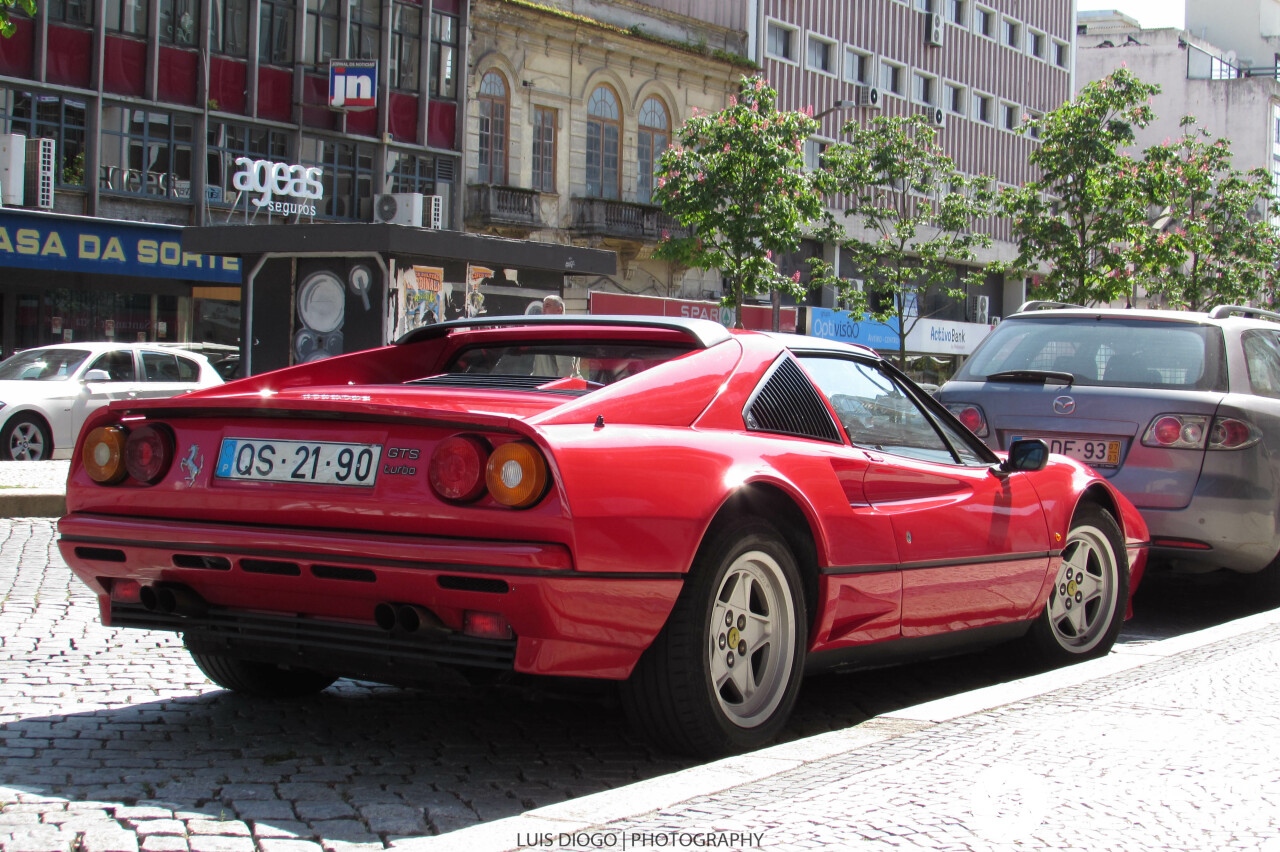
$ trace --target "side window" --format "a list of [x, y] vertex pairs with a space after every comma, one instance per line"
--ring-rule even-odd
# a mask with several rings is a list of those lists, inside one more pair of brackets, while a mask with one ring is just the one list
[[858, 446], [931, 462], [956, 464], [959, 460], [935, 427], [934, 422], [892, 378], [872, 365], [848, 359], [807, 356], [800, 361], [830, 401], [851, 442]]
[[109, 375], [111, 381], [126, 381], [130, 382], [136, 380], [136, 374], [132, 352], [127, 350], [109, 352], [102, 354], [90, 365], [89, 370], [105, 370]]
[[178, 356], [176, 359], [178, 376], [178, 380], [184, 382], [198, 382], [200, 375], [200, 366], [195, 362], [189, 359]]
[[1251, 389], [1254, 394], [1274, 398], [1280, 398], [1280, 336], [1272, 331], [1246, 331], [1242, 336], [1242, 345], [1246, 360]]
[[181, 380], [176, 357], [170, 353], [142, 352], [142, 358], [146, 381], [155, 382], [176, 382]]

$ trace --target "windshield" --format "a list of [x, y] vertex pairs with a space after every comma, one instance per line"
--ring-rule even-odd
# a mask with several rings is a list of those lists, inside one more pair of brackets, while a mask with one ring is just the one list
[[27, 380], [56, 381], [65, 380], [71, 376], [90, 354], [87, 350], [58, 348], [31, 350], [15, 354], [0, 364], [0, 380]]
[[1016, 380], [1030, 378], [999, 374], [1017, 371], [1046, 371], [1071, 375], [1074, 384], [1110, 387], [1144, 387], [1195, 390], [1225, 390], [1226, 378], [1224, 346], [1221, 330], [1213, 326], [1154, 320], [1088, 317], [1051, 317], [1007, 320], [997, 326], [954, 377], [959, 381]]

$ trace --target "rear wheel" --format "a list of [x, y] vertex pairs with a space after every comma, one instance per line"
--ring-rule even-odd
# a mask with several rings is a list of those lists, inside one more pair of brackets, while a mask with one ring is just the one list
[[794, 557], [777, 531], [762, 519], [744, 518], [720, 526], [704, 543], [665, 628], [643, 656], [623, 689], [626, 709], [633, 725], [658, 744], [683, 752], [709, 757], [758, 748], [773, 739], [784, 725], [795, 702], [802, 678], [807, 619], [800, 578]]
[[258, 697], [275, 698], [286, 698], [303, 696], [323, 690], [335, 681], [335, 677], [308, 669], [286, 668], [272, 664], [245, 660], [222, 655], [199, 652], [188, 649], [193, 660], [203, 673], [217, 685], [232, 691]]
[[1112, 515], [1096, 505], [1084, 505], [1077, 510], [1063, 550], [1061, 563], [1045, 609], [1028, 635], [1032, 648], [1041, 659], [1052, 664], [1062, 664], [1105, 655], [1112, 647], [1122, 627], [1129, 592], [1129, 574], [1123, 536]]
[[48, 428], [40, 418], [29, 414], [23, 414], [12, 417], [4, 426], [3, 435], [4, 459], [21, 461], [36, 461], [48, 459], [53, 449], [51, 437]]

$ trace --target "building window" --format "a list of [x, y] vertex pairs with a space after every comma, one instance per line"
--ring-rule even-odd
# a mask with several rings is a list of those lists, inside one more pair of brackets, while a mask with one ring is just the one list
[[808, 41], [807, 54], [807, 61], [809, 69], [831, 74], [835, 74], [835, 44], [810, 34]]
[[247, 57], [248, 31], [248, 0], [213, 0], [210, 13], [211, 41], [212, 50], [217, 53], [240, 57]]
[[637, 183], [637, 200], [643, 203], [649, 203], [652, 199], [655, 172], [660, 154], [668, 147], [670, 140], [670, 122], [667, 109], [660, 99], [650, 97], [644, 101], [638, 117], [639, 131], [637, 135], [638, 174]]
[[772, 57], [792, 62], [796, 61], [794, 40], [797, 32], [793, 29], [772, 21], [767, 24], [767, 35], [766, 52]]
[[263, 159], [275, 162], [290, 162], [289, 136], [287, 132], [264, 127], [211, 120], [207, 134], [206, 173], [206, 198], [210, 203], [234, 205], [239, 201], [233, 182], [234, 175], [242, 169], [235, 160], [245, 157], [256, 160]]
[[323, 172], [321, 179], [324, 194], [315, 203], [320, 216], [366, 222], [372, 219], [373, 173], [373, 145], [303, 136], [300, 161], [303, 165], [320, 167]]
[[457, 20], [455, 16], [432, 12], [431, 24], [430, 67], [429, 94], [436, 97], [454, 99], [457, 95], [457, 73], [456, 62], [458, 46], [458, 31]]
[[928, 13], [933, 12], [936, 0], [915, 0], [915, 8], [920, 11]]
[[293, 64], [294, 54], [294, 31], [296, 3], [291, 0], [260, 0], [259, 25], [259, 60], [265, 64], [289, 66]]
[[1024, 117], [1028, 120], [1027, 128], [1027, 132], [1030, 137], [1038, 140], [1040, 137], [1040, 131], [1039, 120], [1043, 118], [1041, 114], [1030, 112]]
[[1000, 126], [1004, 129], [1012, 131], [1017, 129], [1018, 125], [1018, 109], [1017, 105], [1010, 103], [1002, 102], [1000, 108]]
[[100, 186], [103, 190], [155, 197], [189, 200], [193, 169], [194, 133], [194, 117], [186, 114], [130, 109], [125, 107], [104, 105], [102, 114]]
[[804, 164], [806, 169], [810, 171], [815, 171], [820, 167], [822, 156], [828, 147], [828, 142], [809, 137], [804, 144]]
[[422, 10], [416, 3], [409, 3], [396, 1], [392, 7], [391, 42], [391, 59], [388, 71], [390, 86], [403, 91], [417, 92], [420, 86], [419, 74]]
[[1054, 64], [1060, 68], [1068, 69], [1070, 61], [1070, 46], [1065, 42], [1054, 41], [1053, 48]]
[[985, 37], [995, 39], [995, 21], [994, 12], [989, 9], [981, 7], [975, 7], [973, 15], [974, 25], [974, 31], [978, 34]]
[[47, 5], [46, 14], [51, 21], [87, 26], [92, 26], [94, 22], [93, 11], [95, 7], [95, 3], [84, 0], [49, 0]]
[[544, 192], [555, 192], [555, 150], [557, 115], [556, 110], [535, 105], [534, 109], [532, 159], [533, 161], [532, 188]]
[[483, 184], [505, 185], [507, 181], [507, 136], [508, 88], [505, 80], [500, 73], [491, 70], [483, 76], [477, 97], [479, 116], [479, 141], [478, 146], [479, 168], [478, 181]]
[[382, 0], [349, 0], [348, 43], [344, 58], [377, 59], [380, 54], [380, 37]]
[[51, 138], [56, 140], [55, 150], [59, 165], [55, 177], [57, 185], [72, 187], [85, 186], [84, 164], [86, 140], [86, 109], [83, 101], [63, 98], [56, 95], [39, 95], [0, 88], [0, 132], [20, 134], [29, 138]]
[[335, 57], [341, 58], [340, 49], [340, 6], [338, 0], [307, 0], [305, 26], [305, 36], [303, 62], [307, 64], [318, 65], [328, 62]]
[[195, 46], [198, 30], [199, 6], [196, 0], [160, 0], [160, 42], [186, 47]]
[[993, 102], [990, 96], [974, 93], [972, 97], [972, 119], [989, 124], [993, 123], [994, 118], [993, 113]]
[[455, 159], [448, 157], [436, 157], [428, 155], [419, 155], [390, 148], [388, 152], [386, 181], [387, 191], [395, 193], [415, 192], [430, 196], [441, 196], [443, 217], [442, 228], [451, 229], [451, 204]]
[[1005, 17], [1002, 21], [1002, 39], [1005, 45], [1017, 49], [1021, 49], [1022, 44], [1021, 37], [1021, 27], [1017, 22]]
[[947, 110], [953, 114], [962, 115], [966, 114], [967, 99], [965, 90], [963, 86], [949, 83], [945, 85], [944, 100], [944, 104]]
[[961, 26], [965, 25], [967, 21], [967, 0], [948, 0], [948, 16], [949, 20]]
[[913, 99], [916, 103], [929, 106], [935, 106], [937, 96], [936, 87], [936, 80], [932, 77], [917, 72], [913, 74], [912, 89]]
[[147, 36], [148, 0], [106, 0], [104, 11], [104, 24], [108, 31], [141, 36]]
[[586, 195], [590, 197], [616, 199], [620, 198], [620, 148], [621, 128], [620, 115], [617, 97], [609, 87], [599, 86], [592, 92], [587, 105], [588, 120], [587, 124], [586, 167]]
[[882, 61], [880, 69], [880, 87], [884, 92], [901, 96], [903, 92], [903, 74], [904, 70], [902, 66], [895, 65], [886, 61]]
[[872, 55], [851, 49], [846, 49], [845, 58], [845, 79], [849, 82], [864, 85], [872, 85], [874, 80], [873, 61], [874, 57]]

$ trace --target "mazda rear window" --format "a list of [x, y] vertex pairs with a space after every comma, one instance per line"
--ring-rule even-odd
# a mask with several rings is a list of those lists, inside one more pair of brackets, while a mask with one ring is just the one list
[[955, 376], [960, 381], [1002, 381], [1001, 374], [1025, 377], [1033, 371], [1072, 375], [1073, 384], [1094, 386], [1170, 388], [1201, 391], [1226, 389], [1225, 348], [1221, 331], [1213, 326], [1179, 322], [1089, 317], [1040, 317], [1009, 320], [999, 324]]

